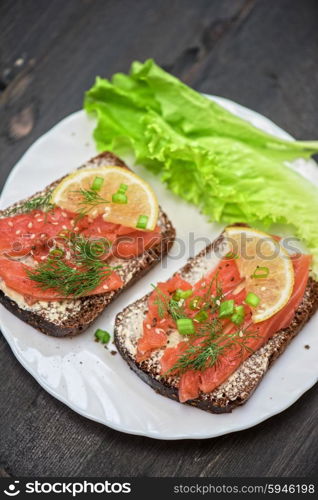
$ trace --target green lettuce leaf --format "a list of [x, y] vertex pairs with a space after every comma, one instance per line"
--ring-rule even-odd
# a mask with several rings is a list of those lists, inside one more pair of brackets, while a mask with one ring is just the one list
[[84, 110], [97, 116], [97, 125], [94, 132], [94, 137], [99, 150], [109, 149], [119, 154], [132, 149], [138, 162], [143, 164], [161, 177], [170, 189], [179, 196], [196, 205], [212, 220], [228, 223], [237, 222], [260, 223], [264, 224], [281, 223], [291, 225], [297, 237], [304, 241], [314, 256], [314, 271], [318, 276], [318, 190], [310, 182], [287, 166], [286, 162], [300, 157], [307, 158], [318, 151], [318, 141], [289, 141], [278, 138], [264, 132], [226, 110], [221, 106], [193, 90], [155, 64], [151, 59], [144, 63], [134, 62], [129, 75], [117, 73], [111, 81], [97, 77], [95, 85], [85, 94]]

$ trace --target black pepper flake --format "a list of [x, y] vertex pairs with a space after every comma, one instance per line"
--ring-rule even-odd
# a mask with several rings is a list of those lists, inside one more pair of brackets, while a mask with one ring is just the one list
[[110, 354], [114, 356], [117, 354], [117, 351], [113, 350], [109, 352], [111, 353]]
[[310, 345], [305, 345], [304, 348], [308, 350], [310, 349]]

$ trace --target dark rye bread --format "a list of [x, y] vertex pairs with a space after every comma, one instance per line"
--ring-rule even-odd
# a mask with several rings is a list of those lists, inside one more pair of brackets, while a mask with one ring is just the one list
[[[39, 302], [32, 306], [28, 306], [10, 298], [0, 289], [0, 301], [8, 310], [27, 323], [46, 334], [57, 337], [74, 336], [87, 329], [92, 323], [119, 294], [138, 280], [158, 263], [168, 251], [172, 245], [175, 237], [175, 231], [168, 217], [160, 208], [158, 223], [160, 227], [163, 241], [158, 245], [145, 252], [139, 257], [127, 260], [113, 258], [109, 260], [111, 265], [120, 265], [121, 267], [118, 271], [124, 282], [124, 286], [118, 290], [82, 298], [52, 302]], [[116, 165], [124, 168], [128, 168], [123, 161], [110, 152], [103, 152], [78, 168], [85, 168]], [[29, 200], [52, 190], [62, 179], [62, 178], [49, 185], [42, 191], [30, 196]], [[0, 218], [7, 216], [7, 212], [12, 206], [0, 212]], [[13, 204], [18, 210], [25, 200]]]
[[[243, 404], [249, 399], [267, 371], [275, 360], [282, 354], [291, 341], [318, 309], [318, 283], [309, 277], [303, 300], [297, 310], [289, 327], [276, 332], [273, 336], [265, 345], [246, 360], [227, 381], [212, 392], [207, 394], [201, 393], [197, 399], [187, 401], [187, 404], [212, 413], [228, 413], [238, 406]], [[120, 353], [130, 367], [142, 380], [153, 388], [156, 392], [178, 402], [178, 387], [179, 378], [175, 376], [165, 378], [160, 375], [160, 359], [163, 349], [156, 350], [148, 360], [138, 363], [135, 359], [137, 342], [142, 333], [142, 323], [147, 311], [147, 303], [149, 294], [127, 307], [117, 315], [115, 326], [115, 343]], [[220, 248], [223, 240], [221, 235], [218, 239], [189, 261], [178, 273], [193, 284], [208, 270], [215, 266], [215, 262], [211, 257], [216, 250]]]

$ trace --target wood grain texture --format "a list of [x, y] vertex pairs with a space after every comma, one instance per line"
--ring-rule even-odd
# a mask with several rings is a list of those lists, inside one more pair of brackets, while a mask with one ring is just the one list
[[[0, 176], [1, 186], [14, 164], [33, 142], [60, 119], [81, 107], [83, 92], [89, 88], [97, 74], [108, 77], [118, 70], [127, 71], [132, 60], [153, 57], [162, 65], [199, 90], [226, 96], [265, 114], [299, 138], [310, 139], [317, 137], [318, 117], [316, 110], [318, 70], [317, 2], [313, 0], [302, 2], [295, 0], [195, 0], [140, 0], [133, 2], [126, 0], [53, 0], [46, 2], [39, 0], [2, 0], [0, 4]], [[2, 371], [0, 390], [1, 425], [0, 430], [0, 475], [79, 476], [113, 475], [162, 476], [307, 476], [316, 474], [318, 469], [317, 409], [318, 403], [317, 387], [313, 388], [288, 410], [252, 429], [210, 440], [165, 442], [125, 435], [84, 419], [48, 395], [16, 361], [2, 336], [0, 342], [0, 360]]]

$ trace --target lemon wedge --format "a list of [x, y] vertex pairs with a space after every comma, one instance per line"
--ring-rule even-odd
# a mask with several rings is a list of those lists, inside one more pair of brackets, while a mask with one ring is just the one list
[[260, 299], [258, 305], [252, 309], [252, 322], [257, 323], [269, 319], [287, 304], [293, 292], [294, 282], [294, 269], [290, 256], [278, 240], [267, 234], [252, 228], [236, 226], [226, 228], [226, 234], [228, 245], [234, 255], [241, 277], [245, 279], [245, 286], [247, 293], [254, 293]]
[[77, 213], [84, 213], [94, 218], [101, 214], [105, 221], [143, 230], [153, 230], [156, 226], [158, 218], [158, 203], [155, 193], [147, 183], [130, 170], [117, 166], [100, 167], [80, 169], [64, 178], [53, 191], [51, 199], [52, 203], [64, 209]]

